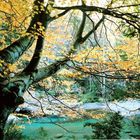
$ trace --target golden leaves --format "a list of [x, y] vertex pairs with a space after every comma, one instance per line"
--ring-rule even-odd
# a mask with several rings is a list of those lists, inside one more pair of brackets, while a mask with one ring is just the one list
[[[93, 49], [88, 48], [81, 51], [73, 57], [73, 60], [79, 62], [80, 62], [84, 65], [80, 68], [84, 71], [89, 72], [89, 71], [93, 72], [97, 70], [98, 72], [107, 71], [114, 71], [123, 70], [126, 72], [134, 71], [137, 72], [135, 73], [140, 72], [140, 58], [138, 55], [138, 49], [137, 42], [134, 38], [134, 40], [126, 40], [126, 41], [125, 45], [123, 45], [117, 46], [113, 48], [109, 47], [106, 48], [102, 47], [103, 48], [96, 47]], [[88, 66], [83, 66], [86, 65]]]
[[13, 64], [6, 63], [2, 60], [0, 60], [0, 77], [9, 77], [9, 75], [11, 72], [15, 72], [17, 67], [15, 66], [17, 65], [11, 65]]

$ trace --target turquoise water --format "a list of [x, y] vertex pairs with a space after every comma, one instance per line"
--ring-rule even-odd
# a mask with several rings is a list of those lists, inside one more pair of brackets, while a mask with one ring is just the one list
[[[85, 119], [75, 120], [71, 120], [67, 118], [59, 117], [54, 116], [54, 117], [35, 118], [31, 119], [31, 123], [27, 123], [27, 120], [25, 120], [25, 123], [21, 124], [19, 124], [25, 126], [25, 128], [23, 131], [23, 135], [27, 136], [28, 138], [28, 140], [58, 140], [56, 139], [63, 140], [91, 140], [90, 138], [92, 134], [92, 129], [89, 127], [84, 127], [84, 124], [91, 122], [95, 123], [96, 122], [100, 120], [94, 119]], [[140, 133], [140, 129], [136, 129], [138, 128], [131, 122], [130, 118], [125, 118], [123, 122], [123, 129], [121, 133], [121, 139], [134, 139], [130, 136], [129, 135], [131, 134], [136, 135]]]
[[[85, 140], [92, 135], [92, 129], [89, 127], [84, 127], [84, 124], [90, 122], [96, 122], [98, 121], [93, 119], [85, 120], [87, 119], [71, 121], [67, 118], [53, 117], [48, 117], [50, 118], [44, 117], [46, 118], [35, 118], [31, 120], [31, 124], [27, 123], [21, 124], [26, 127], [25, 128], [23, 131], [23, 135], [27, 136], [35, 140], [39, 140], [37, 139], [44, 140], [53, 140], [57, 139], [64, 140]], [[40, 132], [42, 132], [42, 136], [40, 139]]]

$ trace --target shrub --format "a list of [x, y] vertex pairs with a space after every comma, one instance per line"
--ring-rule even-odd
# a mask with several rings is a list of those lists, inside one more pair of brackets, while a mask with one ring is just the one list
[[89, 123], [84, 126], [88, 126], [92, 127], [93, 131], [92, 139], [116, 139], [120, 138], [120, 132], [122, 128], [122, 127], [121, 123], [123, 118], [120, 114], [119, 116], [119, 113], [112, 113], [114, 114], [110, 114], [107, 118], [106, 117], [103, 121], [95, 123]]
[[5, 140], [23, 140], [25, 138], [23, 134], [22, 135], [22, 130], [25, 128], [23, 126], [19, 126], [13, 123], [11, 123], [7, 125], [5, 131]]

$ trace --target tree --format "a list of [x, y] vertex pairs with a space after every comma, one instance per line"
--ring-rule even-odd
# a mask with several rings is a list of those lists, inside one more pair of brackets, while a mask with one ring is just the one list
[[[53, 0], [48, 0], [47, 5], [44, 0], [36, 0], [29, 2], [26, 0], [22, 1], [8, 0], [0, 0], [0, 16], [3, 20], [0, 24], [1, 27], [0, 32], [2, 36], [1, 40], [0, 63], [0, 139], [4, 139], [4, 129], [6, 121], [10, 113], [14, 112], [14, 111], [20, 104], [24, 103], [23, 95], [26, 90], [33, 84], [38, 82], [43, 79], [51, 76], [61, 69], [67, 64], [67, 62], [72, 60], [72, 57], [84, 42], [88, 40], [91, 35], [94, 34], [101, 24], [104, 24], [105, 20], [110, 20], [108, 16], [118, 19], [127, 25], [126, 29], [130, 28], [132, 32], [128, 32], [134, 35], [132, 36], [138, 37], [140, 31], [139, 16], [139, 10], [138, 12], [139, 3], [136, 1], [131, 1], [130, 4], [127, 0], [120, 4], [117, 0], [113, 0], [106, 4], [105, 7], [94, 6], [91, 0], [91, 6], [86, 5], [88, 1], [77, 2], [76, 0], [65, 2], [66, 1], [61, 1], [58, 3]], [[82, 15], [82, 19], [80, 24], [78, 27], [72, 46], [66, 54], [59, 60], [57, 60], [50, 64], [44, 67], [38, 67], [42, 55], [41, 54], [44, 48], [45, 33], [48, 28], [48, 26], [58, 19], [67, 14], [70, 14], [71, 10], [77, 10], [81, 11]], [[33, 51], [33, 56], [25, 67], [19, 72], [15, 69], [15, 75], [10, 71], [10, 67], [18, 61], [24, 53], [25, 54], [29, 49], [35, 42], [35, 48]], [[9, 45], [5, 48], [6, 44], [4, 40], [8, 32], [17, 36], [12, 40], [10, 40]], [[86, 21], [88, 18], [91, 22], [91, 30], [85, 33]], [[98, 22], [93, 22], [97, 19], [92, 18], [96, 12], [100, 14]], [[125, 12], [124, 8], [128, 8], [128, 12]], [[69, 4], [72, 6], [67, 6]]]

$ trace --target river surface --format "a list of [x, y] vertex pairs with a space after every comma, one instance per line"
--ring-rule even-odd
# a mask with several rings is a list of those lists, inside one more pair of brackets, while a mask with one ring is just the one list
[[[31, 124], [27, 123], [21, 125], [24, 125], [25, 127], [24, 131], [23, 129], [23, 134], [27, 136], [36, 140], [40, 139], [42, 137], [41, 139], [43, 140], [53, 140], [57, 139], [62, 140], [85, 140], [85, 137], [90, 137], [92, 134], [92, 129], [89, 127], [84, 127], [84, 124], [90, 122], [94, 122], [94, 123], [98, 121], [99, 120], [92, 119], [86, 120], [88, 119], [83, 120], [85, 119], [71, 121], [66, 118], [56, 117], [45, 117], [43, 118], [35, 118], [31, 120]], [[40, 131], [45, 132], [46, 132], [46, 135], [42, 133], [43, 137], [41, 136], [40, 136]]]
[[[101, 120], [93, 119], [86, 119], [74, 120], [72, 121], [66, 118], [56, 117], [57, 116], [53, 117], [54, 116], [50, 117], [38, 118], [31, 119], [31, 124], [27, 122], [23, 124], [19, 124], [22, 125], [26, 128], [24, 129], [23, 130], [23, 135], [27, 136], [29, 140], [29, 138], [32, 140], [58, 140], [56, 139], [63, 140], [91, 140], [90, 138], [92, 135], [92, 129], [89, 127], [84, 127], [85, 124], [90, 122], [94, 123], [99, 121]], [[123, 123], [123, 129], [121, 133], [121, 139], [134, 139], [128, 134], [137, 134], [139, 130], [136, 128], [130, 120], [132, 118], [124, 118]]]
[[[100, 121], [100, 119], [78, 119], [72, 120], [68, 118], [55, 116], [49, 116], [51, 117], [33, 118], [30, 121], [26, 120], [22, 124], [20, 121], [19, 125], [23, 125], [26, 129], [23, 129], [23, 135], [27, 136], [29, 140], [58, 140], [56, 139], [63, 140], [92, 140], [89, 138], [92, 134], [92, 129], [89, 127], [84, 127], [85, 124], [89, 122], [93, 122], [94, 123]], [[140, 117], [139, 116], [140, 112], [140, 101], [138, 100], [129, 100], [127, 101], [116, 102], [104, 103], [86, 103], [80, 106], [80, 108], [82, 108], [86, 110], [98, 110], [107, 111], [112, 110], [117, 112], [119, 111], [124, 117], [123, 125], [123, 129], [121, 133], [121, 139], [134, 139], [128, 135], [131, 133], [139, 133], [140, 130], [136, 128], [133, 124], [131, 120], [136, 116]]]

